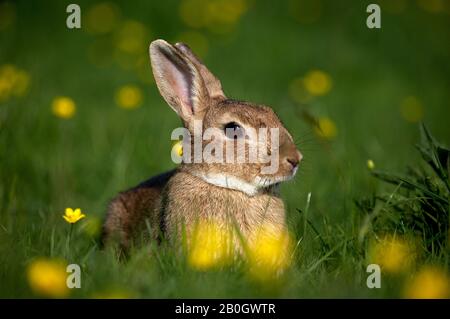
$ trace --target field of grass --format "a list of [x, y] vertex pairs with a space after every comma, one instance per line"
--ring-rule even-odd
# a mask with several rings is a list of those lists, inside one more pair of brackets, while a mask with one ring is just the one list
[[[0, 2], [0, 298], [55, 296], [80, 297], [145, 297], [149, 298], [202, 297], [338, 297], [396, 298], [401, 297], [450, 297], [449, 192], [441, 189], [448, 181], [448, 157], [446, 175], [431, 192], [439, 202], [438, 218], [424, 224], [419, 218], [407, 223], [400, 216], [411, 210], [389, 200], [372, 205], [356, 205], [374, 198], [400, 194], [403, 182], [386, 183], [372, 175], [367, 160], [378, 170], [407, 175], [407, 166], [424, 173], [433, 182], [437, 175], [428, 168], [414, 145], [420, 142], [420, 121], [424, 122], [437, 141], [450, 146], [450, 3], [446, 1], [378, 1], [382, 10], [382, 29], [368, 29], [366, 7], [371, 1], [292, 0], [284, 1], [232, 0], [135, 1], [128, 3], [77, 1], [81, 8], [82, 29], [66, 28], [66, 1]], [[159, 95], [152, 78], [147, 50], [150, 42], [157, 38], [188, 43], [220, 79], [228, 96], [271, 106], [294, 136], [304, 156], [297, 177], [282, 187], [290, 228], [297, 244], [292, 265], [278, 278], [262, 282], [249, 279], [243, 265], [199, 272], [165, 247], [143, 247], [132, 252], [128, 262], [119, 261], [112, 250], [100, 250], [96, 241], [108, 201], [118, 192], [135, 185], [151, 176], [174, 167], [170, 157], [172, 129], [179, 126], [179, 120]], [[29, 269], [38, 259], [58, 268], [56, 262], [80, 264], [82, 270], [82, 288], [61, 294], [33, 283]], [[382, 267], [381, 289], [368, 289], [366, 266], [378, 262]], [[422, 216], [429, 214], [418, 191], [414, 187], [401, 195], [416, 207], [410, 209]], [[81, 208], [86, 217], [71, 227], [62, 217], [67, 207]]]

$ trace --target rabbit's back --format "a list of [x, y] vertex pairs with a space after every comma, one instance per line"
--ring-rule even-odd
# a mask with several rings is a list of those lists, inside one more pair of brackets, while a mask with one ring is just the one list
[[109, 204], [105, 221], [103, 225], [102, 236], [102, 243], [113, 241], [118, 242], [123, 249], [127, 250], [132, 242], [141, 232], [145, 227], [150, 225], [153, 239], [157, 239], [162, 221], [161, 210], [160, 208], [161, 204], [162, 193], [169, 180], [175, 174], [176, 170], [172, 170], [153, 177], [126, 191], [119, 193]]

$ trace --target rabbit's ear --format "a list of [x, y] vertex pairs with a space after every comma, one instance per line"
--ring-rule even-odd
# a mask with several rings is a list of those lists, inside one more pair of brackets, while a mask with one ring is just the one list
[[184, 56], [179, 50], [163, 40], [155, 40], [150, 45], [150, 56], [154, 77], [159, 90], [165, 100], [177, 113], [185, 122], [189, 122], [195, 117], [201, 116], [209, 104], [209, 95], [200, 72], [191, 61]]
[[192, 51], [186, 44], [182, 43], [176, 43], [175, 46], [178, 49], [193, 62], [200, 72], [206, 87], [208, 91], [209, 96], [212, 98], [219, 98], [226, 99], [224, 92], [223, 92], [221, 83], [209, 70], [202, 62]]

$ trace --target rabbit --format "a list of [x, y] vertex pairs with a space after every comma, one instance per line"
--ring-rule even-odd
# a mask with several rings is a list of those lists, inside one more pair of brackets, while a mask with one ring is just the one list
[[[186, 129], [193, 135], [195, 121], [201, 121], [203, 131], [211, 127], [218, 135], [219, 142], [223, 143], [227, 140], [245, 138], [244, 143], [251, 143], [247, 136], [241, 137], [246, 130], [262, 128], [277, 128], [279, 133], [279, 144], [277, 150], [278, 170], [271, 174], [262, 174], [263, 163], [257, 161], [250, 163], [212, 163], [183, 161], [177, 168], [152, 178], [127, 191], [120, 193], [110, 202], [103, 228], [102, 238], [104, 243], [117, 240], [124, 250], [128, 250], [138, 235], [150, 227], [152, 238], [159, 241], [161, 235], [171, 238], [179, 237], [180, 226], [191, 229], [197, 220], [214, 220], [221, 228], [234, 223], [244, 238], [250, 239], [255, 230], [263, 224], [268, 224], [278, 231], [287, 230], [284, 204], [279, 193], [279, 184], [294, 177], [302, 157], [291, 135], [271, 108], [261, 105], [230, 99], [223, 92], [221, 82], [215, 77], [186, 44], [180, 43], [172, 45], [163, 40], [155, 40], [150, 44], [149, 51], [154, 78], [160, 93], [169, 106], [177, 113]], [[231, 137], [227, 135], [225, 128], [231, 128], [238, 133]], [[202, 148], [206, 147], [206, 141], [202, 141]]]

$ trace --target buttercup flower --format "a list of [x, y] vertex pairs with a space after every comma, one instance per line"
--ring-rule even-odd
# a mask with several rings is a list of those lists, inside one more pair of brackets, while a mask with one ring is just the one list
[[116, 26], [118, 22], [120, 13], [119, 10], [115, 4], [106, 2], [102, 2], [94, 5], [88, 9], [86, 17], [86, 29], [89, 33], [98, 34], [103, 34], [111, 32]]
[[197, 28], [205, 26], [208, 22], [209, 18], [206, 13], [207, 13], [206, 8], [207, 2], [203, 0], [184, 0], [180, 2], [179, 13], [181, 18], [184, 23], [190, 27]]
[[67, 275], [65, 265], [61, 262], [55, 260], [45, 259], [37, 259], [30, 264], [27, 269], [27, 277], [29, 285], [35, 294], [47, 297], [58, 298], [67, 297], [70, 291], [66, 284]]
[[306, 103], [315, 97], [325, 95], [331, 90], [332, 86], [332, 80], [330, 76], [326, 72], [319, 70], [312, 70], [303, 77], [297, 77], [290, 83], [289, 88], [289, 93], [292, 98], [297, 102], [302, 103]]
[[444, 11], [445, 10], [446, 2], [445, 0], [418, 0], [417, 2], [418, 4], [422, 9], [431, 13], [439, 13]]
[[330, 118], [326, 117], [323, 117], [318, 119], [318, 127], [315, 127], [315, 131], [317, 135], [323, 138], [328, 139], [333, 139], [337, 134], [337, 128], [335, 124]]
[[22, 96], [26, 94], [28, 90], [30, 81], [30, 75], [26, 72], [10, 64], [5, 64], [0, 67], [0, 101], [8, 100], [12, 96]]
[[206, 27], [211, 31], [215, 33], [226, 33], [232, 30], [242, 16], [248, 9], [249, 6], [246, 0], [217, 0], [213, 1], [201, 0], [184, 0], [180, 2], [179, 13], [182, 20], [187, 26], [194, 28], [199, 28]]
[[398, 273], [406, 270], [413, 264], [416, 254], [413, 243], [405, 238], [399, 236], [385, 235], [379, 242], [372, 244], [370, 251], [370, 255], [372, 262], [381, 266], [382, 270], [391, 273]]
[[325, 95], [330, 91], [332, 86], [332, 82], [331, 78], [328, 74], [323, 71], [317, 70], [312, 70], [306, 74], [303, 80], [304, 85], [306, 89], [311, 95], [318, 96]]
[[76, 111], [76, 108], [75, 103], [71, 98], [63, 96], [60, 96], [55, 98], [52, 103], [52, 111], [54, 115], [60, 118], [65, 119], [69, 119], [73, 117]]
[[86, 217], [84, 214], [82, 214], [81, 210], [78, 208], [74, 210], [71, 208], [66, 208], [65, 213], [63, 216], [63, 217], [68, 223], [73, 224]]
[[415, 299], [433, 299], [450, 298], [450, 278], [445, 271], [441, 269], [436, 267], [426, 266], [415, 275], [411, 281], [407, 283], [405, 291], [405, 297]]
[[249, 274], [252, 278], [263, 281], [273, 279], [280, 275], [290, 266], [293, 249], [293, 241], [291, 236], [288, 231], [284, 230], [280, 231], [269, 225], [264, 225], [259, 229], [257, 230], [253, 238], [250, 242], [248, 248], [248, 252]]
[[224, 229], [220, 227], [212, 221], [202, 222], [198, 223], [194, 230], [189, 247], [188, 258], [188, 264], [193, 268], [200, 270], [206, 270], [227, 264], [232, 261], [233, 257], [233, 234], [231, 229]]
[[421, 102], [417, 97], [413, 96], [408, 96], [401, 102], [400, 109], [402, 117], [407, 121], [413, 123], [419, 122], [423, 117], [424, 116], [424, 112], [423, 107]]
[[182, 157], [183, 155], [183, 144], [181, 140], [179, 141], [177, 141], [173, 144], [171, 152], [172, 152], [173, 156], [178, 157]]
[[132, 85], [127, 85], [120, 88], [119, 89], [116, 94], [116, 102], [121, 108], [128, 109], [133, 109], [137, 107], [142, 103], [142, 99], [143, 99], [141, 90], [136, 86]]
[[149, 32], [145, 26], [145, 25], [140, 22], [132, 20], [128, 20], [123, 23], [120, 28], [117, 32], [116, 37], [116, 45], [119, 50], [125, 53], [130, 54], [138, 54], [146, 51], [147, 45], [147, 40], [149, 37]]
[[0, 102], [4, 101], [8, 99], [10, 95], [12, 90], [12, 86], [10, 82], [6, 80], [2, 75], [1, 77], [1, 70], [0, 72]]

